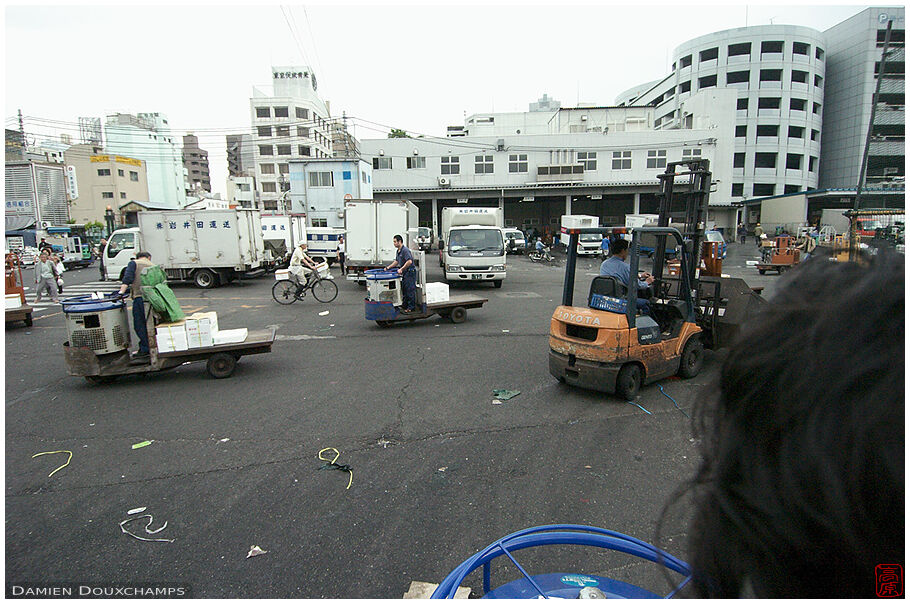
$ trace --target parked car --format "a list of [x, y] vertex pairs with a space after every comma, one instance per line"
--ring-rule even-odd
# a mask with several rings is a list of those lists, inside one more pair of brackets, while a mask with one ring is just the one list
[[723, 235], [719, 231], [711, 230], [705, 232], [705, 242], [716, 242], [720, 243], [721, 256], [723, 260], [726, 256], [727, 250], [727, 244], [724, 239]]
[[[507, 250], [507, 253], [524, 253], [527, 247], [527, 242], [523, 233], [517, 229], [507, 228], [502, 230], [503, 236], [503, 240]], [[514, 239], [514, 244], [511, 248], [509, 243], [510, 239]]]

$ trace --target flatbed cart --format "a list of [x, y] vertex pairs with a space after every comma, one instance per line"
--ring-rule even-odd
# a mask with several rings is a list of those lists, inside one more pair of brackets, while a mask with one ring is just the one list
[[[33, 324], [32, 314], [34, 309], [27, 302], [22, 284], [21, 261], [16, 254], [11, 253], [6, 255], [5, 278], [5, 292], [7, 299], [5, 311], [6, 323], [23, 321], [28, 328]], [[15, 303], [16, 298], [18, 298], [18, 306], [10, 306]]]
[[150, 363], [138, 365], [132, 364], [129, 352], [130, 334], [125, 302], [122, 296], [116, 295], [99, 300], [87, 300], [85, 296], [63, 301], [69, 339], [63, 345], [66, 369], [69, 375], [81, 377], [92, 383], [110, 383], [121, 375], [144, 374], [168, 370], [192, 361], [206, 361], [206, 369], [210, 376], [217, 379], [231, 377], [237, 362], [243, 356], [270, 352], [276, 336], [276, 329], [262, 330], [250, 330], [244, 341], [163, 353], [159, 352], [154, 324], [149, 331]]

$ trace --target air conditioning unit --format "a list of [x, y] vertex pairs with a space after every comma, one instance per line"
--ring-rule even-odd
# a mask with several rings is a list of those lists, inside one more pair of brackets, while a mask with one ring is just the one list
[[39, 227], [42, 229], [46, 229], [52, 227], [52, 223], [49, 221], [44, 221], [44, 220], [39, 222]]
[[447, 187], [451, 186], [451, 180], [450, 178], [441, 176], [442, 177], [438, 177], [438, 185], [442, 187]]

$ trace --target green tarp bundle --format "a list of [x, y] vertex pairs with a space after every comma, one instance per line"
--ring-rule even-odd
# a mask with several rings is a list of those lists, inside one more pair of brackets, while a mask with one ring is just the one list
[[168, 287], [164, 270], [159, 266], [155, 265], [142, 270], [140, 277], [141, 290], [144, 299], [170, 323], [184, 319], [185, 315], [180, 306], [173, 291]]

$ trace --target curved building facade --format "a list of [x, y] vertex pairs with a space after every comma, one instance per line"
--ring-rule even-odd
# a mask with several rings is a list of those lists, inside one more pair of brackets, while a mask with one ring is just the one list
[[824, 105], [825, 41], [822, 33], [806, 26], [768, 25], [725, 30], [696, 38], [679, 46], [674, 52], [672, 73], [630, 103], [655, 105], [655, 128], [691, 128], [681, 109], [684, 100], [698, 91], [715, 87], [738, 89], [736, 115], [732, 179], [730, 183], [720, 183], [734, 199], [778, 195], [816, 188], [818, 184], [819, 162]]

